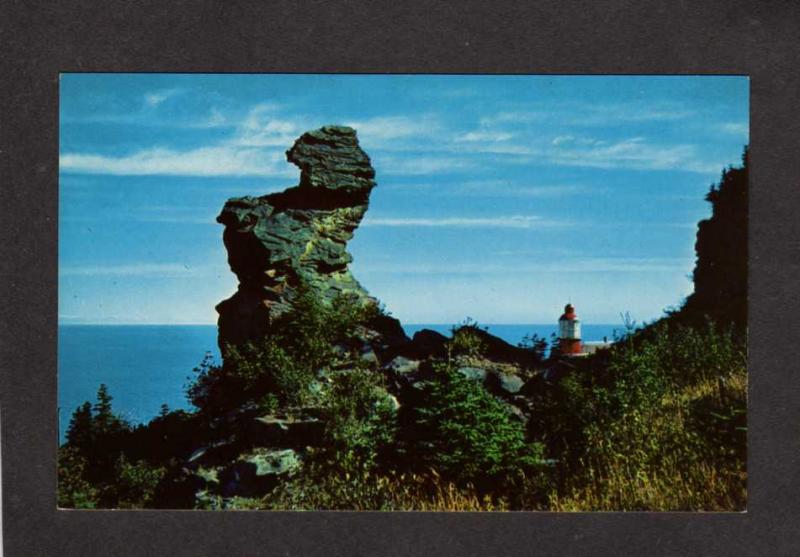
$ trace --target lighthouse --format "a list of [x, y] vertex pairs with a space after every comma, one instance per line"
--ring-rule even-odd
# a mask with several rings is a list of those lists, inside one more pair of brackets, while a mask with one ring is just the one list
[[582, 349], [580, 325], [580, 321], [575, 311], [574, 306], [568, 303], [565, 307], [564, 312], [559, 319], [559, 348], [561, 353], [565, 355], [577, 355], [582, 354]]

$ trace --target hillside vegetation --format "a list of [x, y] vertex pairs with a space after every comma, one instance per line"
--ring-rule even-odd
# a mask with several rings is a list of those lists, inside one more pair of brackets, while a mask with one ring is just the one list
[[472, 321], [456, 326], [448, 339], [427, 331], [400, 347], [374, 350], [373, 323], [388, 319], [379, 306], [342, 293], [328, 303], [307, 286], [298, 287], [291, 309], [271, 325], [274, 332], [260, 341], [227, 346], [223, 364], [204, 361], [186, 392], [196, 410], [187, 412], [166, 409], [147, 425], [132, 426], [113, 413], [111, 396], [102, 385], [95, 404], [86, 403], [74, 412], [65, 443], [59, 448], [59, 506], [79, 508], [342, 509], [368, 510], [676, 510], [740, 511], [746, 508], [747, 365], [746, 338], [747, 249], [747, 153], [740, 168], [727, 169], [708, 195], [713, 215], [699, 225], [694, 293], [682, 307], [643, 327], [630, 327], [611, 347], [584, 358], [546, 357], [541, 338], [520, 347], [506, 347]]

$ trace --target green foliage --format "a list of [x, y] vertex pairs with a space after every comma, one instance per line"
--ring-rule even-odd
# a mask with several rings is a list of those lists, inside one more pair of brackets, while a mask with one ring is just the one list
[[424, 386], [420, 402], [412, 411], [417, 438], [411, 451], [420, 464], [434, 469], [444, 477], [463, 483], [498, 487], [502, 484], [520, 479], [542, 464], [542, 446], [526, 441], [524, 427], [510, 415], [507, 405], [497, 400], [478, 383], [463, 376], [453, 366], [439, 365], [436, 370], [436, 377]]
[[87, 461], [78, 449], [70, 446], [59, 447], [57, 470], [58, 481], [57, 498], [59, 508], [91, 509], [96, 508], [98, 500], [98, 490], [86, 478]]
[[328, 305], [308, 286], [301, 284], [295, 293], [292, 309], [279, 317], [271, 325], [271, 333], [260, 342], [228, 347], [223, 366], [215, 365], [209, 357], [196, 369], [197, 377], [187, 390], [188, 398], [202, 413], [212, 417], [247, 404], [258, 404], [270, 409], [290, 407], [317, 402], [318, 394], [315, 384], [323, 371], [354, 357], [359, 329], [378, 311], [376, 306], [362, 304], [352, 296], [340, 295]]
[[485, 342], [478, 333], [478, 331], [487, 329], [480, 327], [476, 321], [468, 317], [462, 323], [451, 328], [452, 338], [448, 345], [450, 350], [453, 355], [461, 355], [473, 357], [477, 357], [483, 355], [486, 351], [487, 347]]
[[70, 421], [66, 434], [67, 444], [80, 452], [88, 451], [94, 441], [94, 432], [95, 430], [93, 421], [92, 406], [90, 402], [87, 401], [75, 410]]
[[[131, 461], [125, 454], [141, 450], [135, 440], [138, 429], [133, 431], [128, 423], [115, 414], [112, 407], [112, 397], [105, 385], [100, 385], [94, 406], [87, 401], [74, 411], [67, 433], [67, 441], [58, 451], [58, 505], [63, 508], [142, 508], [150, 505], [157, 485], [166, 472], [166, 467], [149, 463], [144, 460]], [[162, 406], [162, 412], [152, 423], [156, 428], [183, 413], [171, 414]]]
[[533, 354], [535, 361], [540, 362], [545, 360], [548, 350], [548, 343], [547, 339], [536, 334], [530, 335], [531, 334], [526, 334], [518, 345], [519, 347], [529, 351]]
[[336, 467], [348, 472], [358, 469], [370, 470], [374, 467], [382, 453], [393, 443], [396, 432], [396, 402], [385, 389], [382, 376], [368, 370], [358, 368], [333, 374], [329, 388], [326, 390], [323, 402], [327, 414], [326, 435], [330, 449], [330, 456]]
[[106, 504], [102, 506], [118, 508], [141, 508], [150, 506], [157, 486], [166, 473], [166, 468], [148, 465], [145, 461], [129, 462], [122, 453], [115, 463], [115, 476], [112, 481], [107, 484], [102, 494], [102, 498]]
[[533, 400], [534, 415], [530, 425], [532, 433], [547, 444], [550, 454], [559, 461], [559, 492], [550, 501], [557, 509], [706, 510], [743, 508], [745, 503], [746, 425], [746, 375], [744, 347], [730, 328], [723, 328], [707, 321], [703, 327], [685, 325], [673, 319], [667, 319], [625, 337], [607, 354], [575, 363], [576, 368]]

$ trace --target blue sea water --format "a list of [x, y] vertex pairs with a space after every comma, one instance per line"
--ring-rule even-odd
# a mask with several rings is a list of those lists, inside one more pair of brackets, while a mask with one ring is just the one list
[[[126, 326], [82, 325], [59, 325], [58, 368], [59, 431], [62, 441], [73, 411], [86, 400], [93, 402], [99, 385], [105, 382], [113, 399], [113, 407], [116, 413], [133, 423], [147, 422], [159, 413], [162, 404], [167, 404], [170, 409], [189, 409], [190, 405], [185, 396], [185, 387], [194, 375], [193, 370], [208, 352], [219, 361], [216, 325], [134, 325]], [[515, 345], [526, 335], [536, 334], [547, 339], [557, 330], [555, 325], [532, 324], [528, 325], [488, 325], [488, 331]], [[583, 336], [586, 341], [611, 339], [619, 326], [582, 324]], [[449, 335], [452, 325], [424, 324], [404, 325], [408, 336], [425, 327]]]

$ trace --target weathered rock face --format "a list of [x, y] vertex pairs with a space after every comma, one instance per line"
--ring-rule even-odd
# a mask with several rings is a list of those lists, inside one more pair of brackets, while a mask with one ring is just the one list
[[217, 220], [225, 226], [224, 237], [230, 267], [239, 279], [238, 292], [218, 305], [220, 347], [260, 338], [268, 333], [270, 319], [289, 309], [297, 285], [304, 281], [324, 299], [331, 300], [339, 293], [351, 293], [368, 301], [368, 294], [350, 273], [348, 265], [353, 259], [345, 248], [367, 210], [370, 192], [375, 185], [375, 173], [368, 156], [360, 147], [354, 130], [347, 127], [328, 126], [303, 134], [287, 153], [287, 159], [302, 169], [299, 185], [278, 193], [257, 197], [234, 198], [227, 202]]

